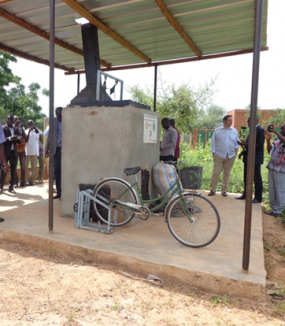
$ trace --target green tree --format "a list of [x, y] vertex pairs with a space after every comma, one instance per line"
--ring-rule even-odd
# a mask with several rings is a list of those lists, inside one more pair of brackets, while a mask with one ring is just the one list
[[[28, 87], [28, 91], [26, 91], [25, 86], [20, 83], [21, 78], [17, 76], [14, 76], [9, 66], [9, 62], [17, 62], [17, 60], [14, 56], [1, 52], [0, 53], [0, 121], [4, 124], [6, 116], [10, 113], [18, 116], [24, 123], [30, 119], [34, 120], [35, 124], [39, 125], [43, 124], [43, 119], [46, 115], [41, 112], [42, 108], [38, 105], [39, 97], [39, 92], [41, 88], [38, 83], [33, 83]], [[44, 96], [48, 94], [47, 90], [44, 89], [43, 92]]]
[[285, 123], [285, 108], [278, 108], [274, 110], [269, 110], [269, 111], [273, 116], [270, 118], [269, 123], [279, 127], [283, 124]]
[[[188, 133], [201, 126], [208, 126], [211, 128], [215, 128], [221, 121], [225, 111], [221, 108], [212, 104], [212, 99], [216, 89], [214, 87], [216, 79], [212, 79], [210, 82], [196, 89], [186, 82], [179, 85], [174, 84], [165, 86], [165, 82], [160, 81], [161, 86], [158, 90], [157, 99], [157, 112], [160, 113], [162, 118], [167, 117], [175, 119], [177, 128], [183, 133]], [[144, 89], [137, 85], [129, 88], [129, 92], [131, 93], [132, 100], [150, 106], [153, 111], [153, 91], [147, 87]]]
[[196, 124], [195, 124], [197, 129], [214, 129], [221, 125], [222, 125], [222, 119], [224, 115], [225, 117], [226, 111], [223, 107], [213, 104], [202, 111], [201, 109], [199, 116], [197, 117]]

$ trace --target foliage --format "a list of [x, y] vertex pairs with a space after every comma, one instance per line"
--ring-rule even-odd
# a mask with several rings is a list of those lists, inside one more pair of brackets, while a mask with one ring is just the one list
[[199, 115], [196, 121], [196, 124], [195, 129], [214, 129], [221, 125], [222, 125], [222, 118], [226, 113], [225, 109], [217, 105], [212, 104], [204, 110], [201, 110]]
[[[4, 123], [6, 118], [7, 114], [11, 114], [16, 115], [25, 123], [30, 119], [34, 120], [35, 124], [41, 125], [45, 116], [42, 112], [42, 108], [38, 104], [39, 98], [38, 94], [41, 88], [38, 83], [34, 83], [30, 84], [26, 92], [25, 86], [20, 83], [21, 79], [20, 77], [14, 76], [9, 66], [9, 62], [17, 62], [16, 58], [6, 53], [0, 52], [0, 121]], [[48, 91], [44, 89], [43, 94], [48, 96]]]
[[283, 124], [285, 123], [285, 108], [279, 108], [275, 110], [269, 110], [269, 111], [273, 116], [270, 118], [269, 123], [279, 127]]
[[211, 298], [211, 302], [212, 304], [210, 305], [215, 306], [216, 304], [220, 304], [224, 306], [229, 306], [228, 300], [230, 299], [229, 296], [225, 295], [223, 296], [225, 297], [221, 298], [217, 296], [212, 296]]
[[[206, 147], [198, 145], [195, 149], [190, 148], [188, 144], [183, 143], [181, 147], [181, 158], [183, 161], [181, 168], [185, 166], [203, 166], [203, 175], [202, 190], [210, 190], [210, 186], [213, 169], [213, 159], [209, 142]], [[242, 193], [244, 189], [243, 174], [244, 168], [242, 160], [237, 158], [235, 161], [230, 178], [228, 192], [235, 193]], [[268, 184], [268, 171], [266, 168], [267, 164], [270, 159], [269, 154], [265, 150], [264, 163], [261, 170], [263, 181], [263, 201], [266, 206], [270, 205], [269, 201]], [[222, 179], [222, 174], [221, 174], [217, 189], [217, 191], [221, 191]]]
[[[188, 83], [183, 83], [180, 85], [165, 85], [165, 81], [160, 81], [161, 86], [158, 88], [157, 101], [157, 112], [160, 113], [162, 118], [166, 117], [175, 119], [178, 130], [183, 133], [188, 133], [198, 128], [205, 128], [214, 129], [221, 123], [225, 110], [218, 106], [212, 104], [212, 99], [216, 89], [214, 88], [216, 79], [211, 79], [209, 82], [202, 86], [200, 86], [196, 89]], [[150, 106], [153, 110], [153, 91], [147, 87], [144, 89], [137, 85], [129, 88], [128, 90], [131, 94], [132, 100]]]

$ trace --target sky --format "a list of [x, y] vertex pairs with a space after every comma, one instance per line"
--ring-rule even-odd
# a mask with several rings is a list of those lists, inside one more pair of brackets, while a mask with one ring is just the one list
[[[252, 68], [253, 54], [246, 54], [232, 57], [208, 60], [171, 65], [162, 66], [158, 67], [158, 72], [161, 76], [163, 80], [170, 84], [174, 83], [179, 86], [182, 82], [189, 83], [194, 89], [208, 82], [212, 78], [218, 77], [215, 86], [217, 91], [213, 99], [214, 104], [224, 107], [226, 111], [245, 108], [250, 102], [251, 92]], [[285, 22], [284, 18], [285, 6], [285, 0], [269, 0], [268, 24], [267, 29], [267, 44], [270, 50], [261, 52], [260, 63], [259, 83], [258, 106], [262, 109], [268, 109], [285, 108], [285, 93], [284, 89], [285, 83]], [[22, 84], [27, 86], [33, 82], [39, 83], [42, 88], [49, 89], [49, 67], [26, 60], [18, 58], [18, 62], [9, 64], [14, 74], [22, 78]], [[62, 70], [55, 69], [55, 107], [68, 105], [77, 93], [77, 75], [72, 75], [66, 76]], [[109, 72], [112, 75], [123, 80], [126, 88], [135, 85], [153, 87], [154, 81], [154, 67], [134, 69], [130, 70]], [[43, 109], [43, 111], [48, 117], [49, 113], [49, 99], [41, 94], [39, 104]], [[82, 90], [85, 86], [85, 75], [80, 75], [80, 84]], [[130, 95], [124, 88], [124, 99], [130, 99]], [[119, 92], [119, 87], [116, 88], [117, 92]]]

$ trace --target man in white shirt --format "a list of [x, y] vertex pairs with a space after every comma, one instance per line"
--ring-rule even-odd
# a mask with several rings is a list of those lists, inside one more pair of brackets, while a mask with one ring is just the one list
[[[43, 133], [36, 128], [32, 120], [29, 120], [28, 123], [28, 128], [25, 132], [27, 136], [26, 137], [26, 145], [25, 149], [26, 153], [26, 164], [25, 168], [26, 172], [26, 177], [27, 181], [30, 186], [34, 185], [35, 175], [36, 175], [37, 163], [37, 158], [39, 155], [39, 136]], [[28, 171], [28, 167], [30, 160], [31, 162], [31, 170], [29, 175]]]
[[211, 143], [211, 151], [213, 155], [214, 166], [211, 183], [211, 190], [207, 195], [211, 196], [215, 195], [217, 186], [222, 169], [223, 169], [223, 178], [221, 192], [224, 197], [227, 197], [227, 192], [229, 180], [231, 172], [236, 156], [239, 146], [238, 141], [239, 143], [238, 133], [236, 129], [231, 126], [234, 118], [230, 115], [226, 115], [223, 119], [223, 126], [216, 129], [214, 132]]

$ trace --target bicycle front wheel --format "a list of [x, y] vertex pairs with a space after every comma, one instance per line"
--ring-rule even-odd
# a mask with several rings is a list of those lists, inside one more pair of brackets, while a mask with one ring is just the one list
[[122, 226], [128, 223], [134, 216], [133, 211], [122, 205], [118, 206], [113, 201], [118, 198], [122, 202], [134, 204], [137, 204], [137, 199], [134, 190], [128, 186], [128, 184], [122, 180], [113, 178], [109, 178], [105, 179], [98, 183], [93, 192], [93, 196], [109, 207], [109, 209], [102, 205], [98, 203], [93, 201], [93, 205], [95, 212], [99, 218], [103, 223], [108, 223], [108, 218], [110, 213], [110, 226]]
[[215, 240], [220, 230], [220, 216], [215, 206], [207, 199], [201, 196], [194, 194], [187, 194], [182, 196], [182, 201], [178, 198], [172, 200], [167, 213], [167, 223], [171, 233], [178, 241], [187, 246], [197, 248], [206, 246]]

